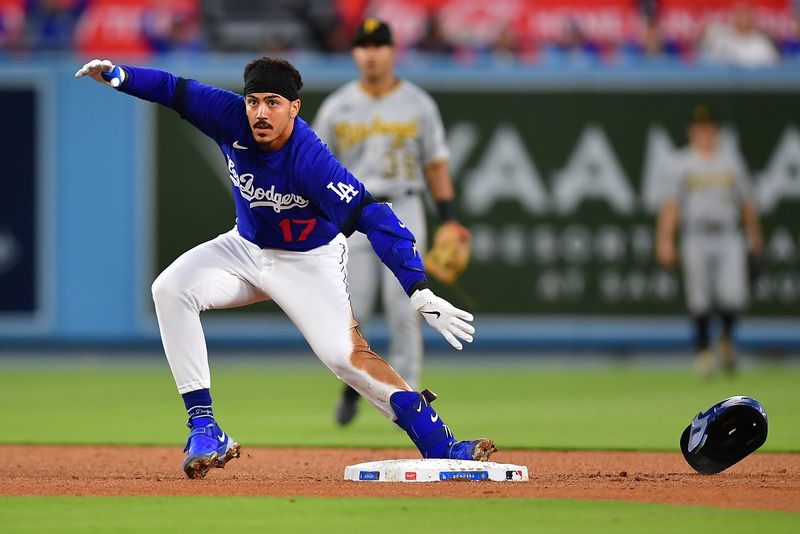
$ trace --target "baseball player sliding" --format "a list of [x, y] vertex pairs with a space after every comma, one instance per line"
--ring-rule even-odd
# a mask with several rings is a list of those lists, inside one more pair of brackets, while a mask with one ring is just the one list
[[[378, 201], [387, 202], [413, 233], [420, 251], [427, 251], [427, 233], [424, 202], [421, 196], [427, 185], [437, 205], [441, 221], [469, 241], [469, 232], [456, 222], [453, 205], [454, 191], [447, 165], [449, 154], [444, 129], [437, 106], [430, 96], [414, 84], [396, 78], [393, 69], [395, 53], [391, 31], [386, 23], [374, 18], [366, 18], [359, 27], [354, 43], [353, 56], [360, 71], [360, 79], [351, 82], [331, 94], [323, 103], [311, 126], [334, 154], [369, 190]], [[355, 233], [347, 239], [350, 250], [348, 268], [352, 304], [356, 317], [363, 321], [373, 313], [379, 289], [390, 329], [389, 362], [412, 387], [418, 388], [423, 358], [423, 343], [419, 316], [392, 275], [373, 253], [367, 236]], [[346, 385], [335, 412], [336, 421], [343, 426], [349, 424], [357, 413], [358, 392]]]
[[76, 77], [87, 76], [128, 94], [171, 108], [218, 143], [228, 167], [237, 215], [235, 228], [184, 253], [157, 277], [152, 289], [164, 350], [188, 413], [189, 434], [183, 468], [189, 478], [203, 478], [212, 467], [222, 467], [240, 454], [240, 447], [215, 421], [212, 409], [208, 356], [199, 315], [204, 310], [235, 307], [272, 299], [280, 306], [302, 333], [321, 362], [406, 432], [425, 458], [486, 460], [496, 449], [491, 439], [458, 441], [431, 406], [434, 394], [413, 391], [395, 370], [370, 349], [353, 318], [347, 287], [348, 236], [355, 231], [364, 232], [378, 257], [392, 270], [418, 312], [457, 349], [462, 349], [461, 341], [472, 342], [472, 315], [435, 296], [429, 288], [413, 235], [386, 203], [378, 202], [332, 154], [300, 117], [302, 79], [298, 71], [284, 59], [258, 58], [244, 67], [244, 96], [155, 69], [115, 65], [107, 60], [93, 60], [77, 71]]
[[[748, 247], [754, 255], [761, 255], [763, 248], [763, 239], [746, 169], [741, 157], [734, 149], [720, 147], [718, 121], [708, 107], [696, 106], [688, 130], [689, 146], [680, 152], [671, 171], [668, 194], [659, 214], [657, 233], [657, 259], [662, 266], [671, 267], [676, 262], [675, 233], [679, 223], [681, 230], [681, 255], [687, 304], [694, 321], [698, 375], [709, 377], [715, 366], [714, 354], [710, 349], [710, 319], [714, 310], [719, 313], [722, 323], [722, 335], [719, 346], [723, 364], [727, 371], [733, 372], [736, 364], [732, 333], [737, 318], [747, 303], [747, 286], [746, 261]], [[745, 234], [739, 228], [742, 221]]]

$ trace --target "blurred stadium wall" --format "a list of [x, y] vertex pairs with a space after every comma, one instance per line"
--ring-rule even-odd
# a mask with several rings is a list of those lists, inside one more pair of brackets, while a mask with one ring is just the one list
[[[493, 55], [464, 61], [407, 50], [401, 58], [400, 74], [430, 91], [440, 106], [452, 152], [451, 167], [457, 184], [459, 213], [474, 235], [473, 261], [457, 290], [436, 286], [443, 296], [476, 312], [476, 349], [689, 349], [690, 335], [678, 273], [660, 271], [652, 261], [655, 214], [670, 154], [685, 143], [685, 128], [691, 106], [702, 101], [717, 108], [724, 121], [724, 144], [741, 147], [753, 179], [765, 233], [769, 266], [753, 284], [750, 310], [738, 333], [744, 349], [796, 351], [800, 346], [800, 72], [795, 61], [755, 70], [670, 60], [605, 62], [590, 56], [531, 64]], [[157, 346], [159, 342], [149, 284], [181, 252], [230, 228], [235, 223], [227, 168], [216, 147], [173, 113], [72, 76], [86, 55], [32, 53], [0, 56], [0, 105], [4, 193], [0, 197], [0, 347], [86, 345]], [[231, 346], [303, 346], [304, 340], [272, 305], [203, 314], [209, 343]], [[193, 53], [127, 57], [131, 63], [146, 64], [238, 91], [242, 66], [256, 54]], [[310, 122], [324, 95], [357, 75], [348, 56], [294, 51], [289, 54], [306, 79], [301, 116]], [[379, 323], [369, 330], [373, 344], [384, 343], [387, 331]], [[444, 346], [431, 331], [425, 341]]]

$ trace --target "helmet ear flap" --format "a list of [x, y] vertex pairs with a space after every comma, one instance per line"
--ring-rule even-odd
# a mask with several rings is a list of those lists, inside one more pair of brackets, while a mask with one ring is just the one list
[[[766, 413], [756, 400], [745, 397], [734, 397], [717, 404], [703, 414], [699, 414], [695, 419], [684, 431], [680, 440], [680, 446], [684, 457], [691, 467], [703, 474], [716, 474], [737, 463], [760, 447], [766, 441], [768, 429]], [[705, 420], [702, 436], [695, 436], [691, 443], [697, 444], [690, 453], [689, 446], [693, 425], [697, 431], [697, 419]]]

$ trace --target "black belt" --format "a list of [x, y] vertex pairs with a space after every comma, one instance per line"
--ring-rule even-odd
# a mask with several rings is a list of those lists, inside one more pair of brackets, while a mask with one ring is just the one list
[[394, 194], [390, 196], [384, 195], [373, 195], [373, 198], [378, 202], [384, 203], [389, 202], [389, 203], [401, 197], [414, 195], [418, 193], [418, 191], [409, 189], [409, 190], [402, 191]]

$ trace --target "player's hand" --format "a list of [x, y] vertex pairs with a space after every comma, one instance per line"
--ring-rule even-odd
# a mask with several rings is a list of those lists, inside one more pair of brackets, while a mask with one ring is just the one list
[[671, 240], [659, 240], [657, 243], [657, 260], [660, 266], [664, 268], [672, 268], [676, 262], [677, 256], [674, 244]]
[[75, 77], [79, 78], [84, 76], [88, 76], [97, 81], [115, 88], [119, 87], [125, 79], [125, 71], [108, 60], [94, 59], [86, 64], [75, 73]]
[[466, 321], [473, 321], [473, 315], [455, 307], [447, 301], [437, 296], [429, 289], [416, 290], [411, 297], [411, 305], [422, 314], [430, 325], [442, 334], [451, 345], [458, 350], [462, 350], [462, 345], [459, 339], [468, 342], [472, 342], [475, 328]]

